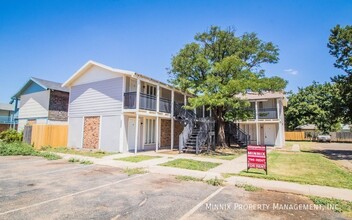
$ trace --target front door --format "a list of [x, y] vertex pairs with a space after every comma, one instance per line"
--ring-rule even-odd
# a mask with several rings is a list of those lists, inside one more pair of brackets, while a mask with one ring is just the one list
[[135, 138], [136, 126], [135, 128], [136, 124], [136, 119], [134, 118], [129, 118], [128, 121], [128, 144], [129, 150], [134, 150], [135, 146]]
[[265, 145], [269, 145], [273, 146], [275, 145], [276, 133], [276, 128], [275, 124], [265, 124], [264, 127], [264, 143]]

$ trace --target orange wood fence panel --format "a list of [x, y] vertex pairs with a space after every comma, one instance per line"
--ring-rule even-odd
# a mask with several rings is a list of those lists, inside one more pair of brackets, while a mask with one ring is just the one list
[[306, 140], [305, 137], [305, 133], [303, 132], [285, 132], [285, 140], [288, 141], [295, 141]]
[[32, 132], [31, 143], [36, 149], [40, 148], [44, 146], [57, 147], [66, 147], [67, 143], [68, 133], [68, 126], [66, 125], [55, 125], [37, 124], [33, 124], [32, 127]]

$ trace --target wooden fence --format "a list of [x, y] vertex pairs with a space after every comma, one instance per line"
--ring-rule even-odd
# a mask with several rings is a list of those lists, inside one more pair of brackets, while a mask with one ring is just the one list
[[352, 132], [330, 132], [331, 137], [331, 141], [338, 142], [352, 142]]
[[26, 136], [30, 136], [32, 138], [27, 138], [27, 143], [29, 139], [29, 141], [36, 149], [40, 148], [44, 146], [57, 147], [66, 147], [67, 143], [68, 133], [68, 126], [66, 125], [57, 125], [37, 124], [32, 124], [34, 125], [26, 126], [24, 133]]
[[[285, 140], [288, 141], [302, 141], [309, 140], [316, 141], [318, 133], [314, 132], [304, 132], [299, 131], [295, 132], [285, 132]], [[352, 142], [352, 132], [330, 132], [332, 142]]]
[[285, 132], [285, 140], [288, 141], [295, 141], [306, 140], [305, 136], [305, 132]]

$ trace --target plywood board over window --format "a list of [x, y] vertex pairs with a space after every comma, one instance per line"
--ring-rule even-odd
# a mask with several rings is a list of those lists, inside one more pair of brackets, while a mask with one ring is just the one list
[[94, 149], [98, 149], [99, 147], [99, 139], [100, 121], [100, 117], [98, 116], [94, 116], [90, 117], [85, 117], [84, 119], [83, 144], [83, 148]]

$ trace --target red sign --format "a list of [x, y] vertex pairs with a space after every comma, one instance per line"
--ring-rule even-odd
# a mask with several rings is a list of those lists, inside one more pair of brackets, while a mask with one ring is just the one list
[[266, 172], [267, 174], [267, 157], [266, 146], [262, 145], [259, 146], [255, 145], [248, 145], [247, 148], [247, 172], [249, 168], [264, 169]]

